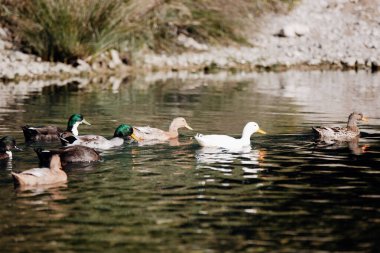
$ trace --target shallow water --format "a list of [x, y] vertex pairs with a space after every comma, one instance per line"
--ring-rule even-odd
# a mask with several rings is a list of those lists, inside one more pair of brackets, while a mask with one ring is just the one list
[[[0, 84], [0, 136], [13, 135], [24, 150], [14, 152], [14, 160], [0, 162], [0, 247], [3, 252], [160, 252], [379, 252], [380, 216], [380, 75], [363, 72], [292, 72], [281, 73], [224, 74], [206, 75], [179, 73], [173, 76], [148, 76], [131, 80], [81, 80], [65, 85], [30, 85]], [[191, 138], [195, 133], [183, 129], [178, 142], [149, 145], [128, 145], [102, 153], [103, 160], [97, 163], [66, 168], [69, 180], [67, 184], [27, 190], [14, 189], [10, 174], [11, 170], [19, 171], [39, 166], [33, 148], [39, 144], [25, 145], [20, 126], [26, 123], [33, 125], [55, 124], [65, 127], [67, 119], [73, 112], [81, 112], [93, 126], [80, 126], [80, 134], [94, 133], [110, 137], [119, 123], [167, 128], [172, 118], [183, 115], [197, 133], [223, 133], [239, 136], [246, 121], [256, 121], [269, 134], [265, 135], [255, 134], [252, 138], [252, 150], [244, 153], [230, 153], [200, 148]], [[310, 129], [313, 125], [344, 125], [348, 114], [354, 110], [362, 111], [370, 121], [360, 125], [362, 136], [358, 143], [322, 144], [314, 142]], [[52, 148], [60, 144], [48, 144]]]

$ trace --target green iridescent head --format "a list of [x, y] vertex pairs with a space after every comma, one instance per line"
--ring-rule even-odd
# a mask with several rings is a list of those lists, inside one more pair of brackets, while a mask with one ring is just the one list
[[83, 123], [88, 125], [92, 125], [91, 124], [87, 122], [81, 114], [72, 114], [68, 121], [67, 128], [68, 131], [72, 131], [74, 127], [74, 129], [76, 129], [78, 125]]
[[130, 125], [125, 124], [121, 124], [116, 128], [114, 133], [114, 137], [118, 137], [123, 138], [131, 136], [133, 133], [133, 127]]

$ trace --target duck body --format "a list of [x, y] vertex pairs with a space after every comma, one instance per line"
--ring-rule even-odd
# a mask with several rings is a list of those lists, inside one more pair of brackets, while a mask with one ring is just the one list
[[200, 145], [204, 147], [216, 147], [228, 149], [239, 149], [241, 148], [250, 146], [250, 139], [241, 139], [243, 138], [238, 139], [227, 135], [206, 135], [198, 134], [194, 137]]
[[169, 131], [165, 131], [157, 128], [153, 128], [148, 126], [140, 127], [134, 127], [134, 133], [138, 140], [141, 141], [149, 141], [154, 140], [161, 141], [165, 141], [173, 139], [178, 138], [179, 134], [177, 130], [184, 127], [190, 130], [193, 130], [187, 123], [185, 119], [182, 117], [178, 117], [174, 119], [173, 120], [169, 127]]
[[79, 145], [95, 149], [100, 149], [105, 150], [120, 146], [124, 143], [124, 139], [119, 137], [115, 137], [109, 140], [102, 136], [98, 135], [84, 135], [80, 136], [71, 136], [75, 138], [76, 139], [70, 138], [64, 138], [70, 142], [64, 145], [71, 146]]
[[367, 120], [363, 115], [362, 113], [353, 112], [349, 116], [348, 120], [347, 125], [346, 127], [334, 127], [320, 126], [312, 127], [313, 132], [315, 136], [322, 140], [337, 141], [350, 141], [360, 136], [360, 131], [357, 125], [357, 120], [363, 121], [367, 121]]
[[83, 117], [81, 114], [73, 114], [69, 119], [67, 125], [67, 129], [65, 130], [55, 126], [39, 126], [35, 127], [27, 125], [21, 127], [24, 134], [25, 140], [27, 142], [48, 142], [60, 140], [59, 135], [65, 132], [70, 132], [75, 135], [78, 135], [78, 126], [83, 123], [89, 125], [90, 125]]
[[359, 136], [361, 132], [357, 129], [358, 130], [349, 129], [345, 127], [334, 127], [318, 126], [316, 127], [312, 127], [314, 134], [318, 137], [322, 139], [332, 140], [343, 141], [349, 141]]
[[6, 136], [0, 139], [0, 160], [7, 159], [11, 159], [13, 156], [12, 151], [10, 150], [14, 149], [19, 150], [19, 148], [17, 148], [15, 139], [11, 136]]
[[26, 186], [34, 186], [41, 185], [54, 184], [67, 181], [67, 175], [62, 169], [61, 163], [59, 155], [54, 155], [51, 159], [49, 168], [35, 168], [24, 171], [20, 173], [11, 172], [15, 185]]
[[53, 155], [58, 154], [60, 158], [63, 165], [66, 165], [72, 163], [86, 163], [93, 162], [101, 160], [101, 156], [98, 152], [91, 148], [83, 146], [71, 146], [69, 147], [64, 147], [59, 149], [49, 150], [42, 150], [41, 148], [35, 149], [41, 165], [48, 165], [50, 160]]
[[79, 145], [95, 149], [105, 150], [120, 146], [124, 144], [124, 138], [131, 136], [131, 138], [135, 138], [132, 126], [123, 124], [116, 128], [113, 138], [108, 140], [104, 137], [99, 135], [88, 135], [76, 136], [69, 134], [61, 134], [61, 140], [62, 144], [66, 146], [72, 146]]
[[21, 127], [26, 141], [37, 141], [35, 142], [42, 141], [48, 141], [46, 142], [52, 141], [59, 140], [59, 138], [58, 134], [65, 132], [61, 128], [53, 126], [40, 126], [34, 127], [27, 125]]
[[236, 150], [236, 151], [245, 149], [251, 145], [250, 138], [253, 133], [258, 132], [265, 134], [265, 131], [261, 130], [256, 122], [248, 122], [244, 128], [241, 138], [236, 138], [226, 135], [207, 135], [197, 134], [195, 137], [196, 141], [203, 147], [213, 147], [226, 149], [231, 150]]

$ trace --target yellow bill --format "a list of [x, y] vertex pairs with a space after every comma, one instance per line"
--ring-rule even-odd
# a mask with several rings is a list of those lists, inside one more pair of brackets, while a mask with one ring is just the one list
[[267, 134], [264, 130], [260, 129], [258, 130], [257, 131], [257, 132], [263, 134]]

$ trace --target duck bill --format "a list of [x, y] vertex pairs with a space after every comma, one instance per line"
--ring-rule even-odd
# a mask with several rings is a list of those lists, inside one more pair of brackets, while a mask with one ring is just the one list
[[368, 122], [368, 118], [367, 118], [363, 116], [361, 120], [365, 122]]
[[185, 127], [190, 130], [193, 130], [193, 128], [192, 128], [187, 124], [186, 123]]
[[16, 146], [14, 146], [13, 149], [18, 151], [22, 151], [24, 150]]
[[133, 133], [129, 136], [131, 136], [131, 138], [138, 142], [141, 140], [142, 139], [140, 139]]
[[267, 134], [264, 130], [260, 129], [256, 132], [263, 134]]
[[83, 123], [87, 125], [92, 125], [84, 119], [83, 119], [81, 123]]

